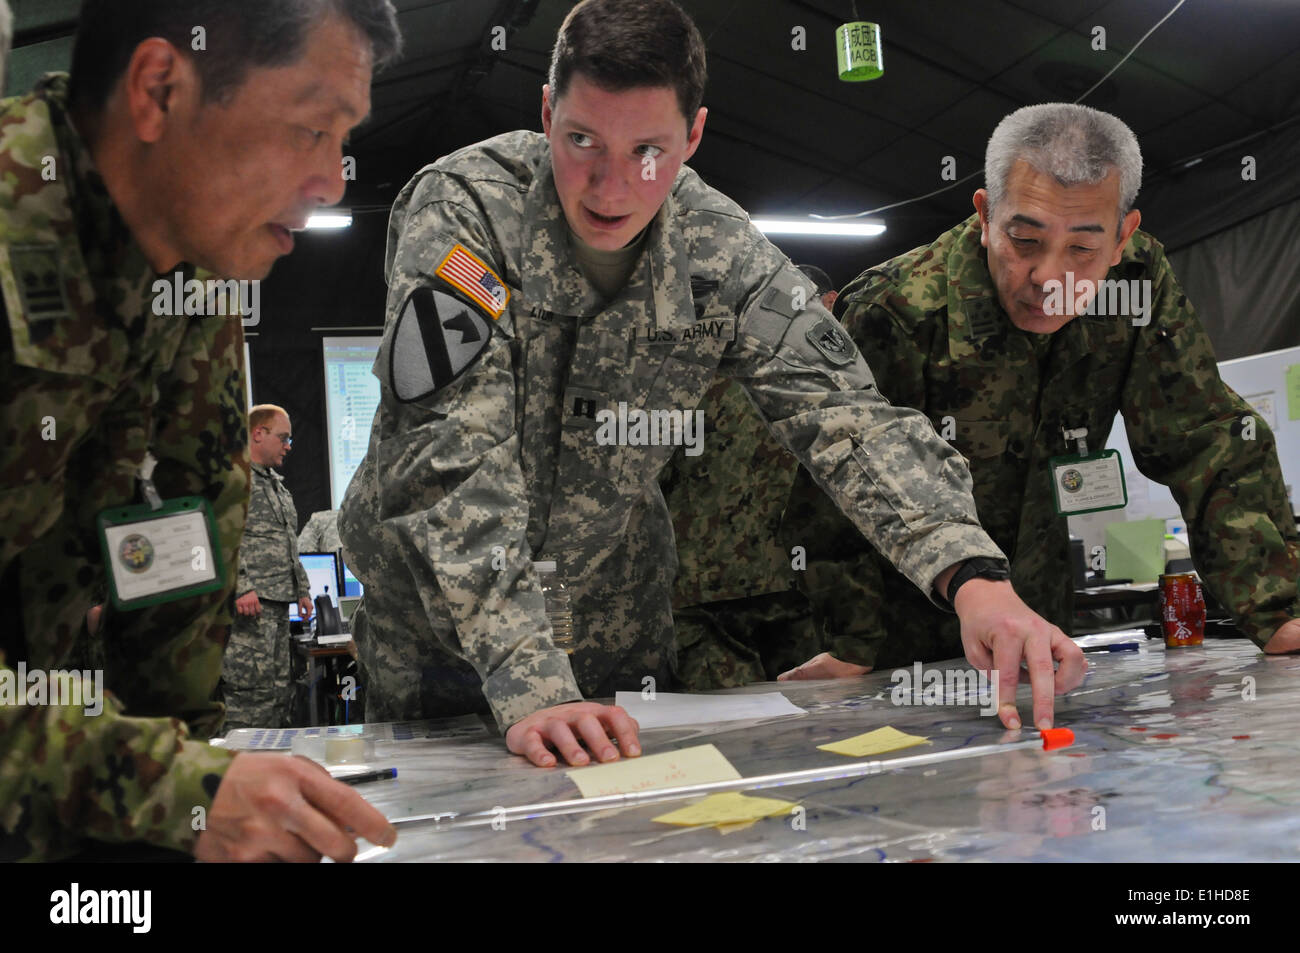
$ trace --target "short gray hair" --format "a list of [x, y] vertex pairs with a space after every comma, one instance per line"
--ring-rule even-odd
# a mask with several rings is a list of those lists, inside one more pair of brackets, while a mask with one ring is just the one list
[[1066, 186], [1099, 183], [1114, 169], [1119, 173], [1121, 221], [1133, 205], [1141, 184], [1142, 156], [1136, 137], [1130, 128], [1117, 117], [1087, 106], [1063, 103], [1047, 103], [1023, 107], [1006, 116], [994, 130], [986, 148], [985, 177], [990, 209], [998, 207], [1004, 195], [1007, 180], [1015, 161], [1022, 160]]

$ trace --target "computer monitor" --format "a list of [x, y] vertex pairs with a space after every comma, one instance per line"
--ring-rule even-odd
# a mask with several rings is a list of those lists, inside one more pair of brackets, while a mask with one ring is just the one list
[[346, 597], [361, 597], [364, 593], [364, 586], [357, 577], [353, 574], [344, 561], [340, 557], [340, 563], [342, 570], [342, 595]]
[[[332, 602], [337, 606], [340, 589], [340, 580], [339, 559], [336, 553], [329, 552], [300, 553], [299, 557], [308, 577], [311, 598], [314, 602], [315, 597], [328, 593]], [[301, 619], [297, 603], [290, 603], [290, 621], [297, 621]]]

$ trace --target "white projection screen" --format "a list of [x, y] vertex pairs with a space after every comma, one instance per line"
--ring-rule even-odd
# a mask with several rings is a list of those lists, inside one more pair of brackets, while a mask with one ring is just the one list
[[322, 339], [326, 404], [326, 425], [331, 492], [331, 509], [338, 509], [353, 473], [366, 454], [373, 417], [380, 398], [379, 382], [370, 372], [381, 341], [380, 336], [358, 336], [354, 337], [326, 337]]

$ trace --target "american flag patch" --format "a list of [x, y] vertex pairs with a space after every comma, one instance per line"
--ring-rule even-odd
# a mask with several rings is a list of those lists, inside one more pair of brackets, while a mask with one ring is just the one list
[[461, 245], [456, 244], [437, 269], [436, 274], [480, 304], [497, 320], [505, 310], [510, 298], [509, 290], [494, 272], [487, 268], [481, 260]]

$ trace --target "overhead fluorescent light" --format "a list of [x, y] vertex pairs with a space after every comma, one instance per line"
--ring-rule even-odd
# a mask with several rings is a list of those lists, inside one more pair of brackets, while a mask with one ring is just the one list
[[338, 229], [350, 227], [352, 223], [352, 213], [350, 209], [327, 209], [315, 213], [310, 216], [306, 224], [305, 229]]
[[857, 222], [843, 221], [821, 221], [809, 219], [777, 219], [755, 218], [752, 223], [766, 235], [799, 235], [833, 237], [853, 237], [862, 238], [879, 236], [885, 232], [886, 228], [882, 222], [862, 221]]

